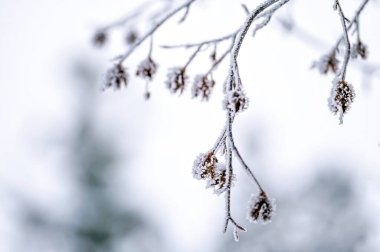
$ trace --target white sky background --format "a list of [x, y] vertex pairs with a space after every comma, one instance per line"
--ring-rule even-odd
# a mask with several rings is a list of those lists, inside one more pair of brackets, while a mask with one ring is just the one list
[[[95, 50], [89, 41], [95, 28], [128, 13], [139, 1], [82, 0], [78, 1], [18, 0], [10, 1], [0, 0], [0, 83], [1, 87], [0, 98], [0, 204], [0, 251], [8, 251], [16, 241], [17, 229], [10, 218], [13, 205], [12, 199], [6, 192], [13, 191], [23, 194], [44, 206], [54, 205], [73, 196], [61, 163], [62, 156], [60, 150], [47, 150], [42, 146], [52, 132], [70, 130], [76, 106], [71, 82], [67, 72], [70, 62], [79, 57], [90, 57], [106, 71], [108, 60], [120, 52], [120, 45], [114, 41], [103, 50]], [[355, 86], [357, 96], [351, 110], [345, 117], [343, 125], [338, 125], [338, 118], [331, 115], [327, 106], [327, 98], [330, 92], [332, 76], [321, 76], [315, 71], [308, 70], [312, 62], [331, 48], [315, 48], [282, 30], [274, 18], [271, 24], [254, 38], [246, 38], [239, 59], [242, 79], [251, 102], [249, 110], [237, 117], [234, 130], [237, 143], [259, 174], [278, 191], [291, 193], [308, 180], [318, 165], [334, 162], [346, 164], [362, 183], [363, 195], [371, 201], [370, 208], [379, 210], [380, 158], [380, 75], [375, 76], [370, 85], [362, 82], [362, 74], [356, 64], [350, 64], [347, 79]], [[170, 95], [163, 83], [166, 73], [163, 69], [186, 62], [189, 52], [180, 51], [171, 52], [155, 49], [153, 56], [160, 64], [160, 76], [151, 84], [152, 98], [149, 102], [143, 101], [144, 83], [136, 80], [120, 93], [109, 92], [100, 93], [99, 122], [105, 131], [114, 132], [122, 148], [131, 152], [134, 158], [128, 161], [128, 176], [125, 180], [125, 193], [134, 199], [132, 203], [146, 213], [152, 214], [152, 222], [162, 225], [167, 251], [207, 251], [215, 239], [224, 239], [221, 233], [224, 214], [224, 199], [204, 190], [204, 183], [193, 179], [191, 175], [191, 165], [197, 154], [211, 148], [224, 124], [224, 113], [221, 109], [221, 87], [226, 71], [226, 64], [222, 65], [215, 77], [217, 82], [215, 93], [208, 104], [190, 99], [189, 89], [181, 98]], [[235, 1], [202, 1], [193, 7], [186, 23], [178, 27], [173, 21], [155, 35], [155, 42], [173, 44], [210, 38], [229, 33], [244, 21], [244, 13]], [[332, 1], [297, 1], [278, 14], [285, 16], [293, 14], [296, 22], [329, 45], [334, 44], [341, 31], [340, 22], [332, 7]], [[363, 40], [369, 47], [369, 62], [380, 65], [380, 34], [377, 30], [379, 3], [374, 2], [363, 12], [361, 32]], [[261, 135], [260, 156], [250, 156], [246, 140], [256, 129]], [[132, 69], [145, 55], [147, 47], [141, 47], [127, 65]], [[343, 2], [348, 18], [361, 1], [352, 1]], [[200, 60], [192, 70], [192, 74], [204, 71], [204, 62]], [[71, 210], [66, 206], [55, 210], [61, 215]], [[259, 1], [245, 1], [250, 9]], [[380, 219], [374, 216], [374, 221], [380, 228]], [[99, 82], [103, 73], [99, 71]]]

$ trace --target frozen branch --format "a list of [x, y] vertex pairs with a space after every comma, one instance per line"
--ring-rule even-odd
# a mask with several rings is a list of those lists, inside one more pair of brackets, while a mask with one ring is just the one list
[[[191, 49], [191, 53], [183, 66], [171, 68], [167, 74], [166, 87], [173, 93], [182, 94], [189, 82], [188, 79], [187, 70], [197, 57], [206, 51], [213, 50], [210, 56], [211, 60], [205, 72], [195, 76], [192, 87], [192, 97], [208, 101], [215, 85], [213, 74], [219, 65], [229, 56], [229, 63], [227, 71], [227, 77], [224, 83], [224, 93], [223, 108], [226, 112], [225, 124], [212, 149], [199, 155], [195, 160], [192, 169], [194, 178], [207, 181], [207, 188], [212, 188], [217, 195], [224, 194], [226, 211], [223, 231], [226, 232], [230, 223], [232, 225], [234, 237], [238, 240], [238, 231], [246, 231], [246, 229], [237, 223], [232, 215], [231, 195], [235, 177], [233, 159], [237, 159], [258, 190], [258, 195], [254, 196], [249, 206], [248, 219], [253, 222], [267, 222], [271, 220], [275, 208], [273, 200], [269, 199], [255, 175], [243, 158], [235, 143], [233, 135], [233, 124], [238, 113], [245, 111], [248, 106], [249, 100], [244, 91], [244, 84], [240, 75], [238, 61], [240, 50], [248, 32], [251, 30], [253, 35], [268, 25], [277, 11], [290, 0], [266, 0], [251, 11], [244, 4], [242, 6], [247, 16], [244, 22], [239, 29], [222, 36], [205, 40], [200, 42], [193, 42], [160, 46], [165, 49]], [[343, 13], [339, 0], [335, 0], [334, 5], [339, 15], [343, 32], [330, 54], [324, 57], [319, 67], [321, 72], [326, 73], [331, 70], [336, 74], [329, 101], [331, 112], [340, 114], [340, 121], [354, 100], [355, 95], [352, 85], [346, 82], [346, 74], [352, 48], [364, 59], [366, 55], [365, 45], [361, 44], [359, 33], [359, 15], [370, 0], [363, 0], [350, 23]], [[195, 0], [188, 0], [181, 5], [161, 16], [158, 22], [153, 25], [144, 35], [137, 39], [127, 51], [115, 59], [116, 63], [108, 72], [105, 87], [112, 87], [116, 90], [127, 85], [129, 76], [123, 64], [134, 51], [150, 38], [150, 44], [148, 56], [138, 67], [136, 74], [150, 82], [155, 75], [158, 65], [152, 58], [153, 36], [160, 27], [174, 16], [183, 11], [179, 23], [185, 21]], [[344, 60], [342, 66], [338, 68], [339, 62], [336, 58], [336, 51], [343, 41], [345, 45]], [[352, 47], [349, 38], [349, 31], [354, 24], [356, 28], [358, 44]], [[104, 31], [127, 22], [128, 18], [105, 27]], [[217, 54], [217, 49], [224, 43], [230, 43], [221, 54]], [[104, 38], [100, 36], [100, 43]], [[130, 18], [137, 14], [132, 13]], [[149, 94], [148, 88], [145, 93]]]

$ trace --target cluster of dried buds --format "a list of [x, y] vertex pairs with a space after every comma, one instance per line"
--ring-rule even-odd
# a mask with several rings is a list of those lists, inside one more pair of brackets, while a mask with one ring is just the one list
[[[218, 159], [213, 151], [208, 152], [199, 154], [195, 160], [192, 169], [193, 177], [198, 180], [206, 180], [206, 188], [213, 188], [215, 194], [219, 195], [226, 192], [229, 185], [234, 185], [228, 179], [226, 167], [225, 163], [219, 162]], [[275, 207], [274, 200], [268, 198], [266, 193], [261, 189], [259, 195], [253, 196], [249, 204], [247, 219], [251, 222], [257, 223], [260, 222], [265, 223], [270, 222], [274, 213]], [[235, 177], [233, 174], [232, 178], [234, 181]]]
[[[318, 69], [321, 74], [327, 74], [330, 72], [335, 74], [331, 91], [331, 94], [328, 100], [329, 107], [333, 114], [339, 114], [339, 118], [341, 125], [343, 122], [343, 116], [346, 114], [354, 100], [355, 94], [353, 86], [346, 81], [346, 72], [350, 58], [352, 59], [356, 59], [360, 56], [364, 61], [368, 56], [368, 50], [366, 45], [361, 40], [359, 33], [359, 16], [364, 7], [368, 2], [368, 0], [363, 1], [363, 2], [356, 13], [351, 22], [345, 17], [339, 1], [335, 0], [334, 9], [337, 10], [340, 16], [343, 29], [343, 35], [330, 53], [321, 57], [319, 61], [313, 63], [312, 67]], [[337, 55], [339, 47], [343, 42], [345, 48], [342, 63], [337, 59]], [[351, 43], [348, 33], [351, 28], [356, 32], [356, 43]]]
[[[94, 35], [92, 39], [93, 44], [98, 47], [104, 47], [108, 40], [108, 36], [107, 29], [99, 29]], [[137, 31], [130, 29], [127, 33], [125, 37], [125, 43], [128, 45], [133, 45], [136, 41], [138, 37]]]
[[[112, 68], [107, 71], [106, 76], [103, 87], [103, 90], [110, 88], [112, 88], [116, 90], [127, 86], [129, 78], [129, 75], [126, 68], [125, 68], [120, 61], [119, 63], [115, 64]], [[148, 81], [152, 81], [157, 71], [158, 66], [153, 59], [149, 55], [149, 57], [141, 62], [137, 68], [136, 72], [136, 76], [144, 79]]]
[[[184, 67], [175, 67], [168, 69], [167, 78], [165, 82], [166, 86], [171, 93], [181, 95], [189, 84], [189, 77], [187, 73], [187, 68], [193, 60], [199, 51], [192, 55]], [[195, 76], [191, 89], [193, 98], [200, 98], [201, 101], [207, 101], [210, 99], [215, 83], [215, 82], [212, 76], [212, 71], [222, 60], [212, 62], [212, 68], [205, 74], [199, 74]], [[147, 81], [152, 81], [157, 73], [158, 65], [152, 58], [150, 50], [149, 56], [138, 65], [135, 75]], [[226, 106], [229, 104], [235, 103], [238, 105], [233, 110], [244, 110], [247, 106], [248, 100], [243, 93], [239, 91], [230, 97], [230, 101], [226, 101]], [[122, 65], [122, 60], [107, 72], [114, 73], [119, 73], [121, 68], [123, 70], [122, 74], [117, 75], [124, 76], [123, 80], [124, 86], [127, 86], [128, 75], [126, 69]], [[117, 89], [121, 88], [121, 85], [114, 85], [114, 79], [107, 77], [104, 85], [104, 89], [117, 86]], [[119, 77], [116, 82], [119, 83], [120, 78]]]

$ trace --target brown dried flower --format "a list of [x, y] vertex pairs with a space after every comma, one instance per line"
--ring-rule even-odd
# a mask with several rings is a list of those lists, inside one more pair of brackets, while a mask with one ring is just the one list
[[327, 55], [323, 55], [320, 59], [320, 60], [313, 63], [312, 68], [317, 68], [321, 74], [326, 74], [331, 71], [332, 73], [336, 73], [338, 69], [338, 66], [339, 62], [336, 57], [335, 52]]
[[113, 87], [115, 90], [120, 89], [123, 85], [127, 87], [128, 78], [128, 74], [126, 68], [123, 67], [121, 63], [115, 64], [112, 68], [107, 71], [105, 80], [103, 88], [103, 90]]
[[156, 74], [158, 65], [155, 63], [151, 57], [148, 57], [148, 58], [141, 62], [137, 69], [136, 74], [136, 76], [146, 79], [150, 81], [152, 80], [155, 75]]
[[194, 81], [192, 93], [193, 97], [196, 97], [201, 96], [201, 100], [205, 100], [208, 101], [210, 97], [212, 90], [215, 84], [215, 81], [211, 78], [207, 77], [210, 75], [197, 75]]
[[169, 69], [169, 71], [167, 75], [167, 79], [165, 82], [168, 89], [173, 93], [180, 92], [178, 93], [182, 94], [186, 86], [188, 81], [188, 77], [186, 74], [186, 68], [176, 67]]
[[218, 160], [213, 152], [209, 152], [205, 154], [201, 153], [194, 162], [193, 169], [193, 177], [199, 180], [203, 179], [207, 181], [206, 188], [213, 187], [215, 193], [219, 195], [224, 192], [227, 188], [227, 179], [226, 168], [224, 164], [218, 162]]
[[352, 85], [347, 83], [345, 80], [340, 80], [338, 81], [334, 81], [334, 83], [333, 87], [331, 91], [331, 95], [328, 101], [329, 101], [329, 106], [331, 111], [335, 114], [339, 113], [340, 115], [340, 122], [342, 125], [343, 121], [343, 117], [345, 113], [349, 110], [355, 98], [355, 93]]
[[250, 222], [252, 222], [256, 223], [260, 221], [264, 222], [262, 223], [267, 223], [271, 221], [275, 209], [274, 204], [274, 200], [269, 199], [264, 191], [263, 191], [257, 196], [253, 197], [249, 207], [248, 218]]

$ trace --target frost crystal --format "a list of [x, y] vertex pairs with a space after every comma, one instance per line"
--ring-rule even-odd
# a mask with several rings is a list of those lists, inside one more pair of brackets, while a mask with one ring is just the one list
[[331, 95], [328, 100], [329, 104], [330, 110], [335, 114], [339, 113], [340, 117], [340, 122], [342, 125], [343, 121], [343, 117], [346, 112], [350, 109], [351, 105], [353, 102], [355, 97], [355, 93], [352, 85], [347, 83], [345, 80], [334, 80], [333, 84], [334, 84], [331, 91]]
[[241, 112], [248, 108], [249, 100], [245, 95], [243, 91], [241, 90], [236, 90], [232, 91], [229, 91], [226, 96], [225, 100], [223, 102], [223, 108], [232, 110], [234, 113]]
[[238, 230], [237, 229], [235, 225], [234, 227], [233, 234], [235, 242], [239, 242]]
[[258, 196], [253, 196], [250, 203], [249, 208], [248, 217], [248, 221], [256, 223], [260, 221], [265, 224], [266, 223], [270, 222], [274, 213], [275, 209], [274, 199], [268, 199], [268, 198], [265, 192], [261, 192]]
[[205, 100], [208, 101], [210, 97], [212, 90], [215, 84], [215, 81], [211, 78], [208, 77], [208, 75], [197, 75], [194, 80], [193, 88], [192, 93], [193, 97], [196, 97], [201, 96], [201, 100]]
[[105, 81], [103, 86], [103, 90], [107, 89], [112, 87], [115, 90], [120, 89], [123, 85], [127, 87], [128, 78], [128, 74], [126, 68], [124, 68], [120, 63], [115, 65], [110, 69], [108, 70], [105, 77]]
[[213, 152], [205, 153], [201, 153], [195, 160], [193, 166], [193, 177], [199, 180], [203, 179], [207, 181], [206, 188], [214, 187], [214, 192], [218, 195], [224, 192], [227, 188], [227, 179], [226, 168], [225, 164], [217, 162], [218, 160]]
[[141, 62], [137, 69], [136, 74], [136, 75], [140, 77], [151, 81], [156, 73], [158, 65], [155, 63], [151, 57], [148, 57], [148, 58]]
[[188, 78], [188, 76], [186, 74], [186, 70], [185, 68], [176, 67], [169, 69], [167, 76], [166, 85], [169, 90], [173, 93], [180, 92], [178, 93], [182, 94], [187, 84]]

